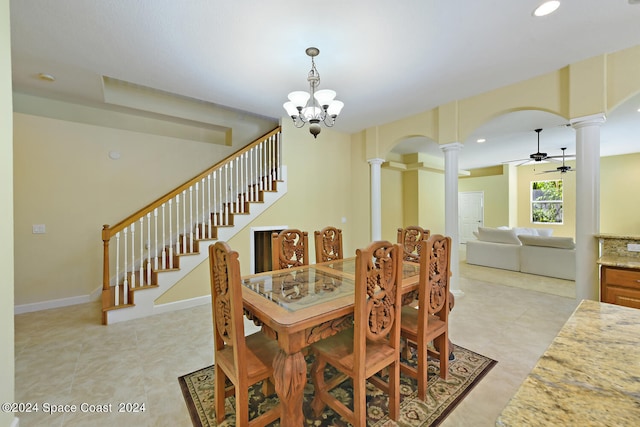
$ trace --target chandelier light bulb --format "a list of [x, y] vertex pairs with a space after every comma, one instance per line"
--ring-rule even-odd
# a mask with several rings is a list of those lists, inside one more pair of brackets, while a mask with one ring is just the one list
[[335, 100], [336, 92], [329, 89], [317, 90], [320, 83], [320, 75], [316, 68], [314, 59], [319, 53], [319, 49], [311, 47], [306, 49], [306, 53], [311, 59], [311, 69], [308, 74], [307, 79], [310, 88], [309, 92], [303, 91], [296, 91], [289, 93], [288, 97], [289, 101], [284, 103], [283, 107], [287, 113], [292, 119], [295, 127], [300, 128], [309, 122], [309, 129], [311, 134], [316, 138], [321, 131], [321, 125], [331, 127], [335, 124], [335, 120], [344, 106], [343, 102]]

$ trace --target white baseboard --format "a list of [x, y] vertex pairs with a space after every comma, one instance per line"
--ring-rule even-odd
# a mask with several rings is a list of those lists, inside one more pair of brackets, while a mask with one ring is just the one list
[[14, 314], [20, 314], [51, 309], [92, 302], [97, 300], [101, 297], [102, 288], [98, 286], [91, 294], [59, 299], [27, 304], [17, 305], [14, 306]]
[[198, 306], [207, 304], [211, 305], [211, 295], [204, 295], [206, 296], [197, 297], [185, 300], [178, 301], [157, 305], [154, 306], [153, 310], [153, 314], [160, 314], [183, 309], [192, 308]]

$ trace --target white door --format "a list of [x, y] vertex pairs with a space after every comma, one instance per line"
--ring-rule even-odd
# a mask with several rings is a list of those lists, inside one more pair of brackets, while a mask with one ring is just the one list
[[464, 243], [475, 238], [472, 233], [484, 224], [484, 205], [483, 201], [484, 197], [484, 193], [480, 191], [478, 192], [459, 192], [459, 229], [460, 243]]

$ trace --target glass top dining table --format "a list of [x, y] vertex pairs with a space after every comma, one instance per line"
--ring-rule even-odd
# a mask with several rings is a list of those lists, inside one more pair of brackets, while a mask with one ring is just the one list
[[[242, 279], [242, 284], [246, 287], [289, 311], [296, 311], [317, 304], [328, 302], [344, 296], [353, 294], [355, 289], [355, 258], [348, 258], [296, 268], [272, 271], [267, 274], [248, 276]], [[419, 264], [408, 262], [403, 262], [403, 280], [415, 281], [419, 273]]]
[[[246, 276], [241, 279], [243, 286], [250, 292], [243, 292], [243, 304], [245, 313], [249, 319], [262, 326], [263, 332], [277, 339], [280, 351], [273, 363], [274, 371], [274, 384], [281, 403], [280, 426], [300, 426], [304, 424], [304, 417], [302, 407], [307, 368], [303, 353], [304, 349], [313, 343], [353, 326], [353, 320], [355, 281], [355, 257], [296, 268], [267, 272]], [[406, 304], [413, 299], [417, 292], [419, 279], [419, 264], [403, 261], [403, 277], [402, 286], [403, 300]]]

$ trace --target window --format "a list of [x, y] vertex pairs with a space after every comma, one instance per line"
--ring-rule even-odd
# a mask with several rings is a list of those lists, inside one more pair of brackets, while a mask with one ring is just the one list
[[551, 180], [549, 181], [532, 181], [531, 186], [531, 221], [534, 223], [548, 223], [563, 224], [563, 180]]

